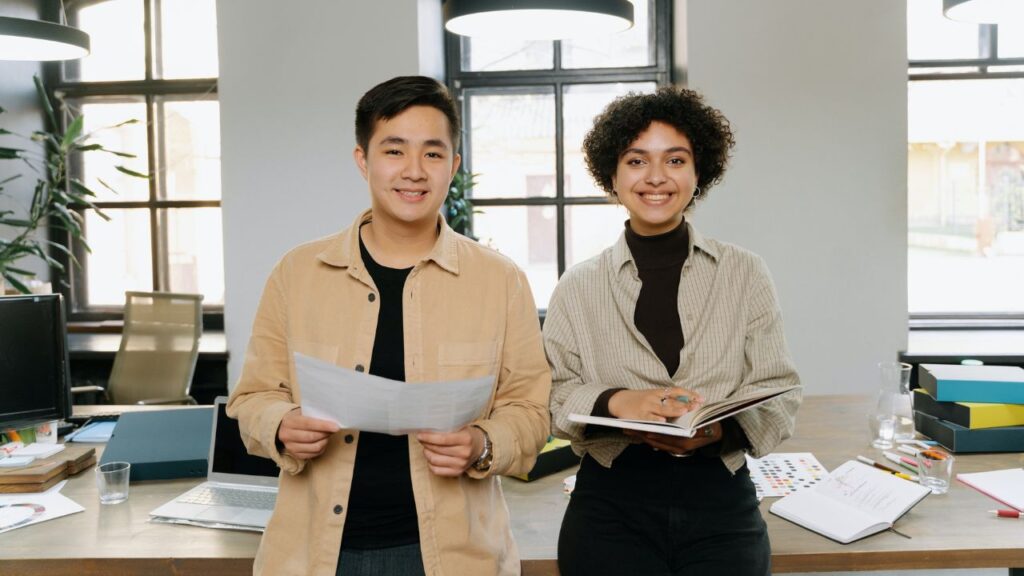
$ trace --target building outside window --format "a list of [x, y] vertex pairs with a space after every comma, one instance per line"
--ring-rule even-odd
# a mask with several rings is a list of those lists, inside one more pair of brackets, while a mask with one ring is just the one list
[[510, 42], [493, 39], [465, 38], [447, 34], [448, 84], [461, 105], [464, 128], [462, 151], [464, 167], [478, 175], [470, 197], [479, 212], [473, 216], [472, 232], [479, 240], [513, 259], [527, 273], [538, 307], [545, 310], [557, 280], [567, 268], [595, 255], [615, 242], [622, 230], [627, 212], [609, 201], [587, 172], [581, 150], [582, 141], [595, 116], [616, 97], [631, 92], [648, 92], [670, 82], [670, 2], [663, 0], [635, 0], [635, 26], [628, 31], [612, 36], [577, 40]]
[[950, 21], [942, 15], [942, 0], [908, 0], [908, 42], [909, 74], [908, 99], [908, 209], [909, 246], [908, 261], [909, 308], [913, 320], [972, 321], [994, 325], [1024, 319], [1024, 103], [1024, 24], [977, 25]]
[[[221, 203], [219, 109], [217, 98], [218, 67], [215, 0], [84, 0], [65, 2], [69, 22], [90, 34], [93, 52], [84, 59], [54, 65], [48, 72], [49, 85], [73, 111], [84, 115], [84, 129], [107, 148], [137, 155], [133, 160], [95, 152], [73, 158], [72, 171], [99, 195], [95, 203], [110, 219], [102, 219], [95, 210], [84, 209], [85, 235], [92, 253], [73, 247], [82, 265], [70, 278], [71, 319], [87, 320], [118, 316], [128, 290], [203, 293], [205, 310], [214, 317], [222, 315], [224, 291]], [[149, 177], [140, 179], [119, 169], [119, 165]], [[122, 124], [134, 118], [138, 123]]]

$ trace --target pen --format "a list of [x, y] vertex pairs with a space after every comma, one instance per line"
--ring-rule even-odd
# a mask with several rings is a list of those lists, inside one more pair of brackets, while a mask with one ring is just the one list
[[901, 478], [912, 481], [916, 481], [918, 477], [910, 475], [877, 462], [861, 455], [857, 455], [857, 460], [861, 462], [875, 467], [886, 472], [893, 474]]
[[913, 447], [905, 444], [897, 445], [897, 448], [899, 451], [909, 455], [910, 456], [916, 457], [916, 456], [920, 450]]
[[912, 468], [916, 473], [918, 465], [916, 461], [907, 457], [888, 451], [883, 452], [883, 453], [887, 459], [897, 464]]
[[1011, 510], [1001, 509], [999, 510], [989, 510], [989, 514], [990, 513], [998, 517], [1003, 518], [1024, 519], [1024, 514], [1015, 510]]

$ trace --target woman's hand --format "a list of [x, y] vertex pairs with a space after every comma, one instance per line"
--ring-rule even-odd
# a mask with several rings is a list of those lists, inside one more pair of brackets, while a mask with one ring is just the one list
[[656, 450], [664, 451], [675, 456], [683, 456], [703, 446], [717, 442], [722, 438], [722, 427], [719, 421], [696, 429], [695, 437], [689, 438], [632, 430], [624, 430], [625, 434], [633, 438], [638, 442], [644, 442]]
[[689, 411], [698, 408], [704, 399], [698, 394], [683, 388], [673, 387], [647, 390], [621, 390], [612, 395], [609, 399], [608, 406], [609, 413], [616, 418], [662, 422], [679, 417]]

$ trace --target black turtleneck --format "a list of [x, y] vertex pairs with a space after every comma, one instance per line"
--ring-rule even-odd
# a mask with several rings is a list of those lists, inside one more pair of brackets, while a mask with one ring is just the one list
[[688, 255], [689, 237], [685, 221], [669, 232], [652, 236], [641, 236], [634, 231], [627, 220], [625, 227], [625, 239], [634, 260], [642, 284], [634, 314], [634, 323], [665, 367], [671, 378], [679, 367], [679, 354], [684, 344], [684, 337], [678, 309], [678, 292], [682, 267]]
[[[684, 221], [670, 232], [653, 236], [640, 236], [634, 232], [627, 221], [625, 225], [625, 238], [637, 268], [642, 285], [634, 313], [634, 323], [665, 367], [670, 378], [675, 374], [679, 364], [679, 353], [685, 343], [678, 308], [678, 291], [682, 267], [688, 255], [689, 245], [688, 229]], [[592, 411], [593, 415], [609, 417], [608, 404], [611, 396], [624, 388], [614, 388], [605, 391], [599, 396]]]

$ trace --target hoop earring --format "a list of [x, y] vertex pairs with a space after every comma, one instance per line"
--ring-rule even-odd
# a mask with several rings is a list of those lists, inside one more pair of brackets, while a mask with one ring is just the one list
[[694, 191], [692, 195], [693, 198], [696, 199], [700, 197], [703, 193], [703, 192], [698, 185]]

